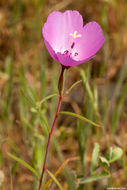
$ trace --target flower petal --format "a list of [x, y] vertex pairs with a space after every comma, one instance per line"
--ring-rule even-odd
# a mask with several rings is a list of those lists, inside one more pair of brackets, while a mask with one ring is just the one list
[[44, 38], [50, 45], [54, 50], [56, 52], [61, 52], [66, 50], [69, 48], [70, 48], [71, 41], [73, 40], [72, 36], [70, 36], [70, 33], [74, 33], [74, 31], [80, 31], [80, 30], [83, 26], [83, 21], [82, 17], [78, 11], [74, 11], [68, 10], [70, 11], [65, 11], [64, 13], [58, 12], [60, 11], [55, 11], [53, 12], [48, 16], [47, 21], [44, 25], [43, 30], [42, 28], [42, 33]]
[[55, 52], [52, 48], [48, 42], [49, 41], [44, 40], [44, 41], [49, 53], [50, 53], [51, 57], [57, 61], [58, 61], [58, 60], [57, 56]]
[[75, 60], [80, 60], [81, 62], [81, 60], [85, 61], [89, 59], [94, 55], [96, 54], [99, 49], [100, 49], [103, 44], [105, 40], [105, 37], [103, 35], [102, 30], [99, 24], [94, 21], [92, 22], [90, 22], [84, 26], [83, 30], [82, 37], [80, 40], [76, 45], [74, 49], [75, 52], [78, 52], [78, 56], [76, 56]]
[[72, 67], [70, 66], [75, 66], [81, 63], [83, 61], [77, 61], [72, 58], [72, 57], [64, 55], [58, 52], [57, 55], [57, 56], [59, 63], [63, 65], [63, 66]]

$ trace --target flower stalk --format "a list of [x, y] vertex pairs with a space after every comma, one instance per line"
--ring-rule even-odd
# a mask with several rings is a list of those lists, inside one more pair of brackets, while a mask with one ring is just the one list
[[62, 95], [63, 85], [64, 80], [63, 78], [65, 67], [62, 66], [61, 74], [60, 75], [58, 85], [59, 95], [59, 99], [56, 112], [52, 125], [48, 138], [46, 149], [44, 161], [43, 165], [40, 179], [39, 184], [38, 190], [41, 190], [42, 182], [43, 182], [43, 178], [46, 166], [47, 159], [50, 145], [52, 135], [55, 128], [56, 123], [58, 116], [62, 101], [63, 97]]

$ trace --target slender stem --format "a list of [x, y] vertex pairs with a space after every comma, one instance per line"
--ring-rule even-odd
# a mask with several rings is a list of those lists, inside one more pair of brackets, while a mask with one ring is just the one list
[[38, 190], [41, 190], [42, 182], [43, 182], [43, 178], [45, 170], [47, 158], [50, 144], [52, 135], [55, 127], [58, 116], [58, 115], [62, 101], [63, 96], [62, 98], [63, 81], [63, 77], [64, 69], [66, 68], [62, 67], [62, 68], [58, 84], [59, 94], [59, 99], [57, 107], [57, 110], [55, 115], [54, 120], [52, 124], [51, 130], [49, 134], [47, 145], [45, 155], [43, 166], [41, 176], [40, 178]]

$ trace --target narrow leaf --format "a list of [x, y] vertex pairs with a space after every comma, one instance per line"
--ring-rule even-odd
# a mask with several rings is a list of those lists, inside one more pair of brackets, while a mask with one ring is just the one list
[[25, 167], [33, 173], [39, 178], [40, 178], [40, 177], [36, 170], [33, 168], [27, 163], [19, 158], [15, 156], [10, 153], [8, 153], [8, 156], [12, 158], [12, 159], [16, 161]]
[[59, 112], [59, 114], [63, 114], [72, 116], [84, 121], [96, 127], [98, 127], [102, 128], [102, 126], [100, 126], [100, 125], [95, 123], [92, 121], [91, 121], [83, 116], [80, 115], [75, 113], [69, 112], [68, 112], [62, 111], [64, 112]]
[[113, 149], [114, 148], [110, 147], [109, 156], [109, 161], [112, 157]]
[[63, 190], [62, 186], [60, 184], [56, 178], [55, 175], [53, 175], [47, 168], [46, 171], [54, 181], [56, 183], [60, 190]]
[[64, 94], [65, 94], [65, 95], [70, 93], [71, 90], [77, 85], [82, 82], [82, 80], [78, 80], [80, 81], [77, 81], [73, 84], [72, 85], [69, 89], [68, 88]]
[[80, 72], [81, 78], [82, 76], [83, 83], [84, 83], [89, 96], [92, 103], [93, 103], [94, 98], [93, 95], [92, 91], [90, 87], [89, 82], [83, 69], [81, 69]]
[[88, 183], [95, 181], [101, 180], [110, 176], [111, 175], [107, 172], [103, 172], [100, 174], [91, 176], [86, 178], [86, 179], [79, 181], [79, 184], [83, 184]]
[[92, 155], [92, 159], [91, 168], [91, 173], [94, 173], [94, 171], [97, 166], [97, 161], [100, 148], [98, 143], [95, 143]]
[[44, 98], [39, 102], [37, 103], [37, 107], [40, 107], [41, 105], [42, 104], [47, 100], [55, 96], [57, 96], [59, 95], [55, 93], [55, 94], [50, 95]]

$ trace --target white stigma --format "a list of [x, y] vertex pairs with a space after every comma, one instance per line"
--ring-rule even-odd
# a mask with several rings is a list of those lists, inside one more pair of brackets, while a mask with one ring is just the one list
[[77, 31], [73, 31], [75, 32], [73, 33], [68, 34], [74, 38], [74, 39], [77, 38], [82, 37], [82, 35], [81, 34], [77, 34]]

